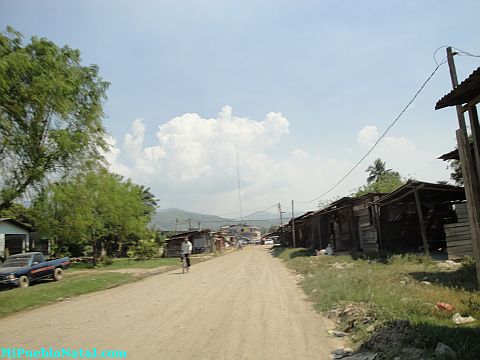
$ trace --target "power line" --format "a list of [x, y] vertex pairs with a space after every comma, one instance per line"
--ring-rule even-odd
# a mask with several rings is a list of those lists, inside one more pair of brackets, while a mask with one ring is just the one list
[[[264, 209], [266, 207], [264, 206], [260, 207], [254, 208], [253, 209], [245, 210], [246, 212], [255, 211], [260, 209]], [[238, 211], [233, 212], [227, 213], [220, 215], [214, 215], [217, 216], [221, 217], [233, 214], [238, 214]], [[247, 217], [251, 215], [252, 214], [248, 215], [247, 216]]]
[[275, 204], [273, 205], [272, 205], [264, 209], [253, 213], [246, 216], [243, 216], [242, 221], [245, 218], [249, 217], [254, 215], [265, 211], [277, 206], [279, 204]]
[[458, 54], [462, 56], [463, 53], [463, 56], [478, 57], [480, 57], [480, 55], [471, 54], [471, 53], [465, 51], [458, 48], [453, 47], [451, 48], [457, 50]]
[[[387, 128], [383, 133], [371, 147], [367, 152], [343, 177], [332, 186], [329, 190], [317, 197], [308, 201], [297, 201], [297, 203], [301, 203], [303, 204], [312, 202], [317, 200], [323, 197], [329, 193], [334, 189], [348, 177], [362, 162], [375, 148], [381, 140], [385, 137], [388, 132], [403, 115], [409, 107], [414, 101], [434, 75], [441, 66], [447, 62], [445, 58], [441, 63], [437, 63], [436, 67], [419, 89], [403, 109], [391, 124]], [[439, 50], [437, 49], [435, 52]]]
[[272, 219], [258, 220], [248, 219], [244, 219], [246, 218], [254, 215], [260, 213], [265, 212], [265, 211], [277, 206], [277, 203], [273, 205], [265, 208], [262, 208], [262, 210], [258, 211], [242, 217], [243, 218], [239, 220], [237, 219], [214, 220], [191, 218], [192, 221], [211, 222], [219, 222], [217, 223], [226, 222], [238, 222], [246, 220], [251, 221], [269, 221], [278, 220], [278, 218]]

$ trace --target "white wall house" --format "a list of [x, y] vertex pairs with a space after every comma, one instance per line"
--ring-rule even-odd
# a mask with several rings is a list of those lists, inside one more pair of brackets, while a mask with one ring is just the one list
[[0, 256], [4, 257], [7, 255], [11, 255], [28, 251], [30, 248], [30, 239], [29, 237], [30, 227], [15, 220], [7, 218], [0, 218]]

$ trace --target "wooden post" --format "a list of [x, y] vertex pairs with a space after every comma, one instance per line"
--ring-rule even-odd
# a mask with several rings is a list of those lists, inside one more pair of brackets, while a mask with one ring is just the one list
[[[446, 48], [447, 55], [447, 59], [449, 67], [450, 75], [453, 89], [455, 89], [458, 85], [458, 81], [457, 77], [455, 64], [454, 62], [453, 55], [451, 47]], [[466, 137], [467, 137], [467, 132], [464, 115], [461, 105], [457, 105], [459, 106], [456, 106], [457, 116], [460, 128]]]
[[[474, 155], [476, 162], [476, 168], [478, 179], [480, 179], [480, 151], [479, 147], [480, 137], [480, 127], [479, 123], [477, 110], [475, 105], [473, 105], [468, 108], [468, 110], [473, 142]], [[469, 143], [467, 147], [469, 150]]]
[[309, 220], [311, 232], [310, 231], [311, 240], [310, 247], [313, 249], [315, 249], [315, 235], [314, 228], [315, 230], [314, 223], [314, 219], [312, 214], [311, 219], [312, 220]]
[[427, 238], [426, 234], [424, 221], [423, 214], [421, 207], [420, 197], [416, 188], [413, 188], [415, 199], [417, 214], [420, 228], [425, 254], [427, 256], [429, 256], [429, 250]]
[[475, 259], [477, 279], [478, 284], [480, 285], [480, 211], [479, 213], [480, 205], [480, 195], [478, 191], [478, 180], [471, 168], [472, 163], [468, 161], [467, 153], [468, 155], [470, 152], [470, 148], [465, 145], [467, 140], [461, 130], [456, 130], [458, 149], [461, 165], [468, 210], [470, 229], [473, 251]]
[[318, 225], [318, 249], [322, 249], [322, 231], [321, 218], [321, 214], [319, 214], [317, 215]]
[[[477, 282], [480, 287], [480, 193], [480, 176], [478, 173], [479, 170], [477, 166], [477, 172], [472, 171], [475, 165], [470, 149], [463, 110], [461, 105], [457, 105], [456, 110], [460, 129], [456, 131], [458, 150], [461, 166], [468, 211], [471, 237], [476, 266]], [[476, 117], [476, 107], [473, 111], [474, 104], [469, 109], [469, 114], [472, 127], [472, 134], [474, 137], [474, 150], [477, 144], [477, 161], [479, 160], [478, 155], [478, 131], [478, 117]], [[447, 49], [447, 57], [453, 89], [458, 86], [458, 81], [453, 56], [452, 50], [449, 46]]]
[[383, 250], [383, 244], [381, 230], [381, 225], [380, 210], [381, 212], [379, 205], [375, 204], [374, 204], [369, 205], [372, 207], [374, 224], [377, 233], [377, 237], [378, 249], [379, 252]]

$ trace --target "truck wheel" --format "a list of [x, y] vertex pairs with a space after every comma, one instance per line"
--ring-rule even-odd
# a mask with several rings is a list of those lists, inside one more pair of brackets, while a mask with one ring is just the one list
[[61, 268], [56, 268], [54, 271], [53, 275], [53, 279], [56, 281], [58, 281], [62, 279], [64, 274], [63, 269]]
[[30, 281], [28, 277], [29, 276], [23, 275], [18, 278], [18, 286], [21, 288], [25, 288], [29, 286], [29, 283]]

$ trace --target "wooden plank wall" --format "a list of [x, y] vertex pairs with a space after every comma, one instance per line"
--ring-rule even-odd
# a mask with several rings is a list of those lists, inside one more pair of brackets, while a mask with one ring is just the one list
[[473, 256], [473, 251], [470, 230], [468, 215], [466, 204], [467, 203], [455, 204], [455, 210], [458, 220], [456, 223], [448, 224], [443, 225], [446, 236], [448, 259], [457, 260], [461, 259], [465, 256]]
[[361, 248], [366, 252], [378, 252], [378, 248], [377, 233], [374, 225], [370, 223], [370, 219], [368, 209], [368, 207], [364, 206], [355, 206], [354, 209], [354, 215], [358, 220], [360, 243]]

